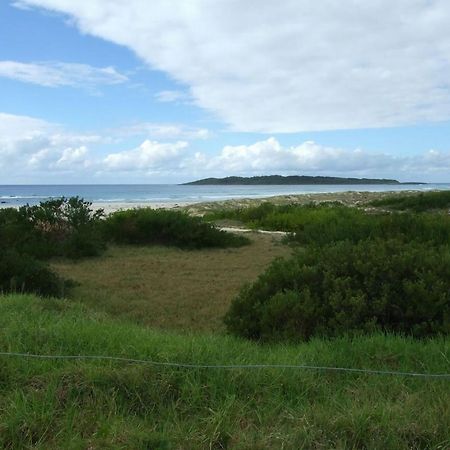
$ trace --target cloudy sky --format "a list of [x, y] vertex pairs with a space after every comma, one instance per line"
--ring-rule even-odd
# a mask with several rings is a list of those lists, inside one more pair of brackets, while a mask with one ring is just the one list
[[446, 0], [281, 0], [151, 0], [0, 0], [0, 184], [35, 183], [152, 183], [181, 182], [209, 176], [280, 174], [295, 174], [394, 178], [404, 181], [450, 182], [450, 2]]

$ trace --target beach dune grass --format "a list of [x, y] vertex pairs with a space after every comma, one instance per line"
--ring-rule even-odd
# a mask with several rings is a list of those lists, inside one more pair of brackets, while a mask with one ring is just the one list
[[[299, 449], [323, 448], [408, 449], [442, 449], [450, 447], [450, 380], [289, 369], [191, 369], [94, 360], [45, 360], [0, 356], [0, 447], [7, 448], [59, 449], [64, 448], [141, 448], [164, 449], [174, 448]], [[445, 339], [414, 340], [402, 337], [378, 334], [357, 339], [341, 338], [330, 341], [315, 339], [304, 345], [264, 346], [230, 337], [216, 335], [190, 336], [158, 331], [112, 320], [86, 310], [70, 301], [41, 299], [35, 297], [13, 295], [0, 298], [0, 351], [69, 355], [104, 355], [193, 364], [300, 364], [437, 373], [449, 371], [450, 349]]]

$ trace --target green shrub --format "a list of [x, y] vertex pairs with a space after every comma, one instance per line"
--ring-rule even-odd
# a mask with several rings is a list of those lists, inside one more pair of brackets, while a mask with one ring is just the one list
[[77, 197], [67, 199], [63, 198], [46, 201], [34, 206], [25, 205], [18, 210], [10, 209], [0, 210], [0, 247], [9, 249], [41, 259], [49, 258], [55, 256], [62, 256], [73, 258], [97, 255], [106, 247], [100, 232], [100, 220], [103, 216], [103, 210], [94, 211], [90, 209], [91, 204]]
[[372, 206], [383, 207], [398, 210], [411, 210], [417, 212], [423, 212], [428, 210], [445, 209], [450, 209], [450, 189], [449, 191], [427, 192], [414, 195], [399, 195], [391, 196], [381, 199], [375, 200], [370, 203]]
[[438, 214], [390, 213], [369, 214], [359, 209], [335, 205], [286, 205], [276, 206], [269, 203], [265, 203], [257, 207], [241, 209], [233, 211], [222, 210], [216, 214], [215, 218], [223, 218], [240, 219], [250, 227], [272, 230], [281, 230], [293, 233], [290, 239], [303, 245], [326, 245], [338, 241], [349, 240], [355, 243], [366, 239], [379, 237], [400, 239], [406, 242], [413, 240], [421, 242], [427, 242], [433, 245], [450, 244], [450, 216]]
[[103, 233], [106, 238], [118, 243], [131, 244], [152, 244], [171, 245], [186, 248], [229, 247], [236, 247], [244, 245], [249, 242], [247, 238], [222, 231], [198, 217], [193, 217], [184, 212], [159, 209], [143, 208], [116, 212], [110, 215], [103, 223]]
[[20, 208], [19, 211], [32, 223], [34, 227], [56, 235], [62, 236], [74, 229], [93, 224], [103, 217], [103, 210], [92, 211], [91, 207], [92, 203], [77, 197], [68, 198], [62, 197], [61, 198], [49, 200], [33, 206], [27, 205]]
[[15, 292], [24, 293], [22, 292], [34, 293], [43, 296], [50, 296], [57, 297], [63, 295], [65, 286], [65, 282], [53, 272], [43, 263], [30, 256], [20, 254], [12, 250], [1, 251], [0, 258], [0, 292]]
[[247, 338], [266, 340], [306, 340], [314, 336], [334, 336], [380, 330], [409, 334], [418, 337], [450, 332], [450, 247], [438, 248], [419, 243], [404, 243], [397, 239], [384, 240], [377, 239], [362, 241], [356, 244], [346, 241], [322, 247], [311, 247], [288, 260], [277, 260], [252, 286], [245, 288], [233, 302], [225, 318], [225, 322], [230, 332]]
[[0, 291], [7, 292], [30, 292], [45, 296], [62, 296], [67, 284], [39, 260], [57, 256], [63, 256], [71, 258], [77, 258], [97, 255], [104, 249], [105, 244], [99, 228], [100, 220], [103, 214], [102, 210], [94, 211], [90, 209], [91, 204], [75, 197], [68, 199], [64, 198], [43, 202], [39, 205], [22, 207], [18, 210], [11, 208], [0, 210]]
[[34, 239], [34, 231], [33, 226], [17, 209], [11, 208], [7, 208], [3, 209], [0, 209], [0, 249], [9, 248], [9, 249], [13, 248], [18, 251], [23, 251], [31, 244]]

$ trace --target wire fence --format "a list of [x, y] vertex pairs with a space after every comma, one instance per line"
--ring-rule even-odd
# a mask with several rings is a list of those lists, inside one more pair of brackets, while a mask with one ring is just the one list
[[450, 374], [446, 373], [428, 373], [408, 372], [385, 370], [365, 369], [340, 367], [288, 364], [197, 364], [170, 362], [161, 362], [150, 360], [101, 355], [47, 355], [12, 352], [0, 352], [0, 356], [9, 357], [17, 357], [37, 359], [58, 360], [99, 360], [128, 363], [166, 367], [192, 369], [227, 369], [231, 370], [236, 369], [291, 369], [323, 371], [345, 372], [375, 375], [386, 375], [412, 377], [442, 379], [450, 379]]

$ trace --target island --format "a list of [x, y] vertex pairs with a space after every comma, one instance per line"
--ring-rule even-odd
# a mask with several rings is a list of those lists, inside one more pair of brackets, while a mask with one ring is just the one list
[[427, 184], [419, 182], [399, 182], [398, 180], [390, 179], [353, 178], [321, 176], [300, 176], [296, 175], [290, 176], [271, 175], [267, 176], [261, 176], [245, 177], [231, 176], [223, 178], [207, 178], [185, 183], [182, 185], [369, 185], [390, 184], [394, 185], [409, 184]]

